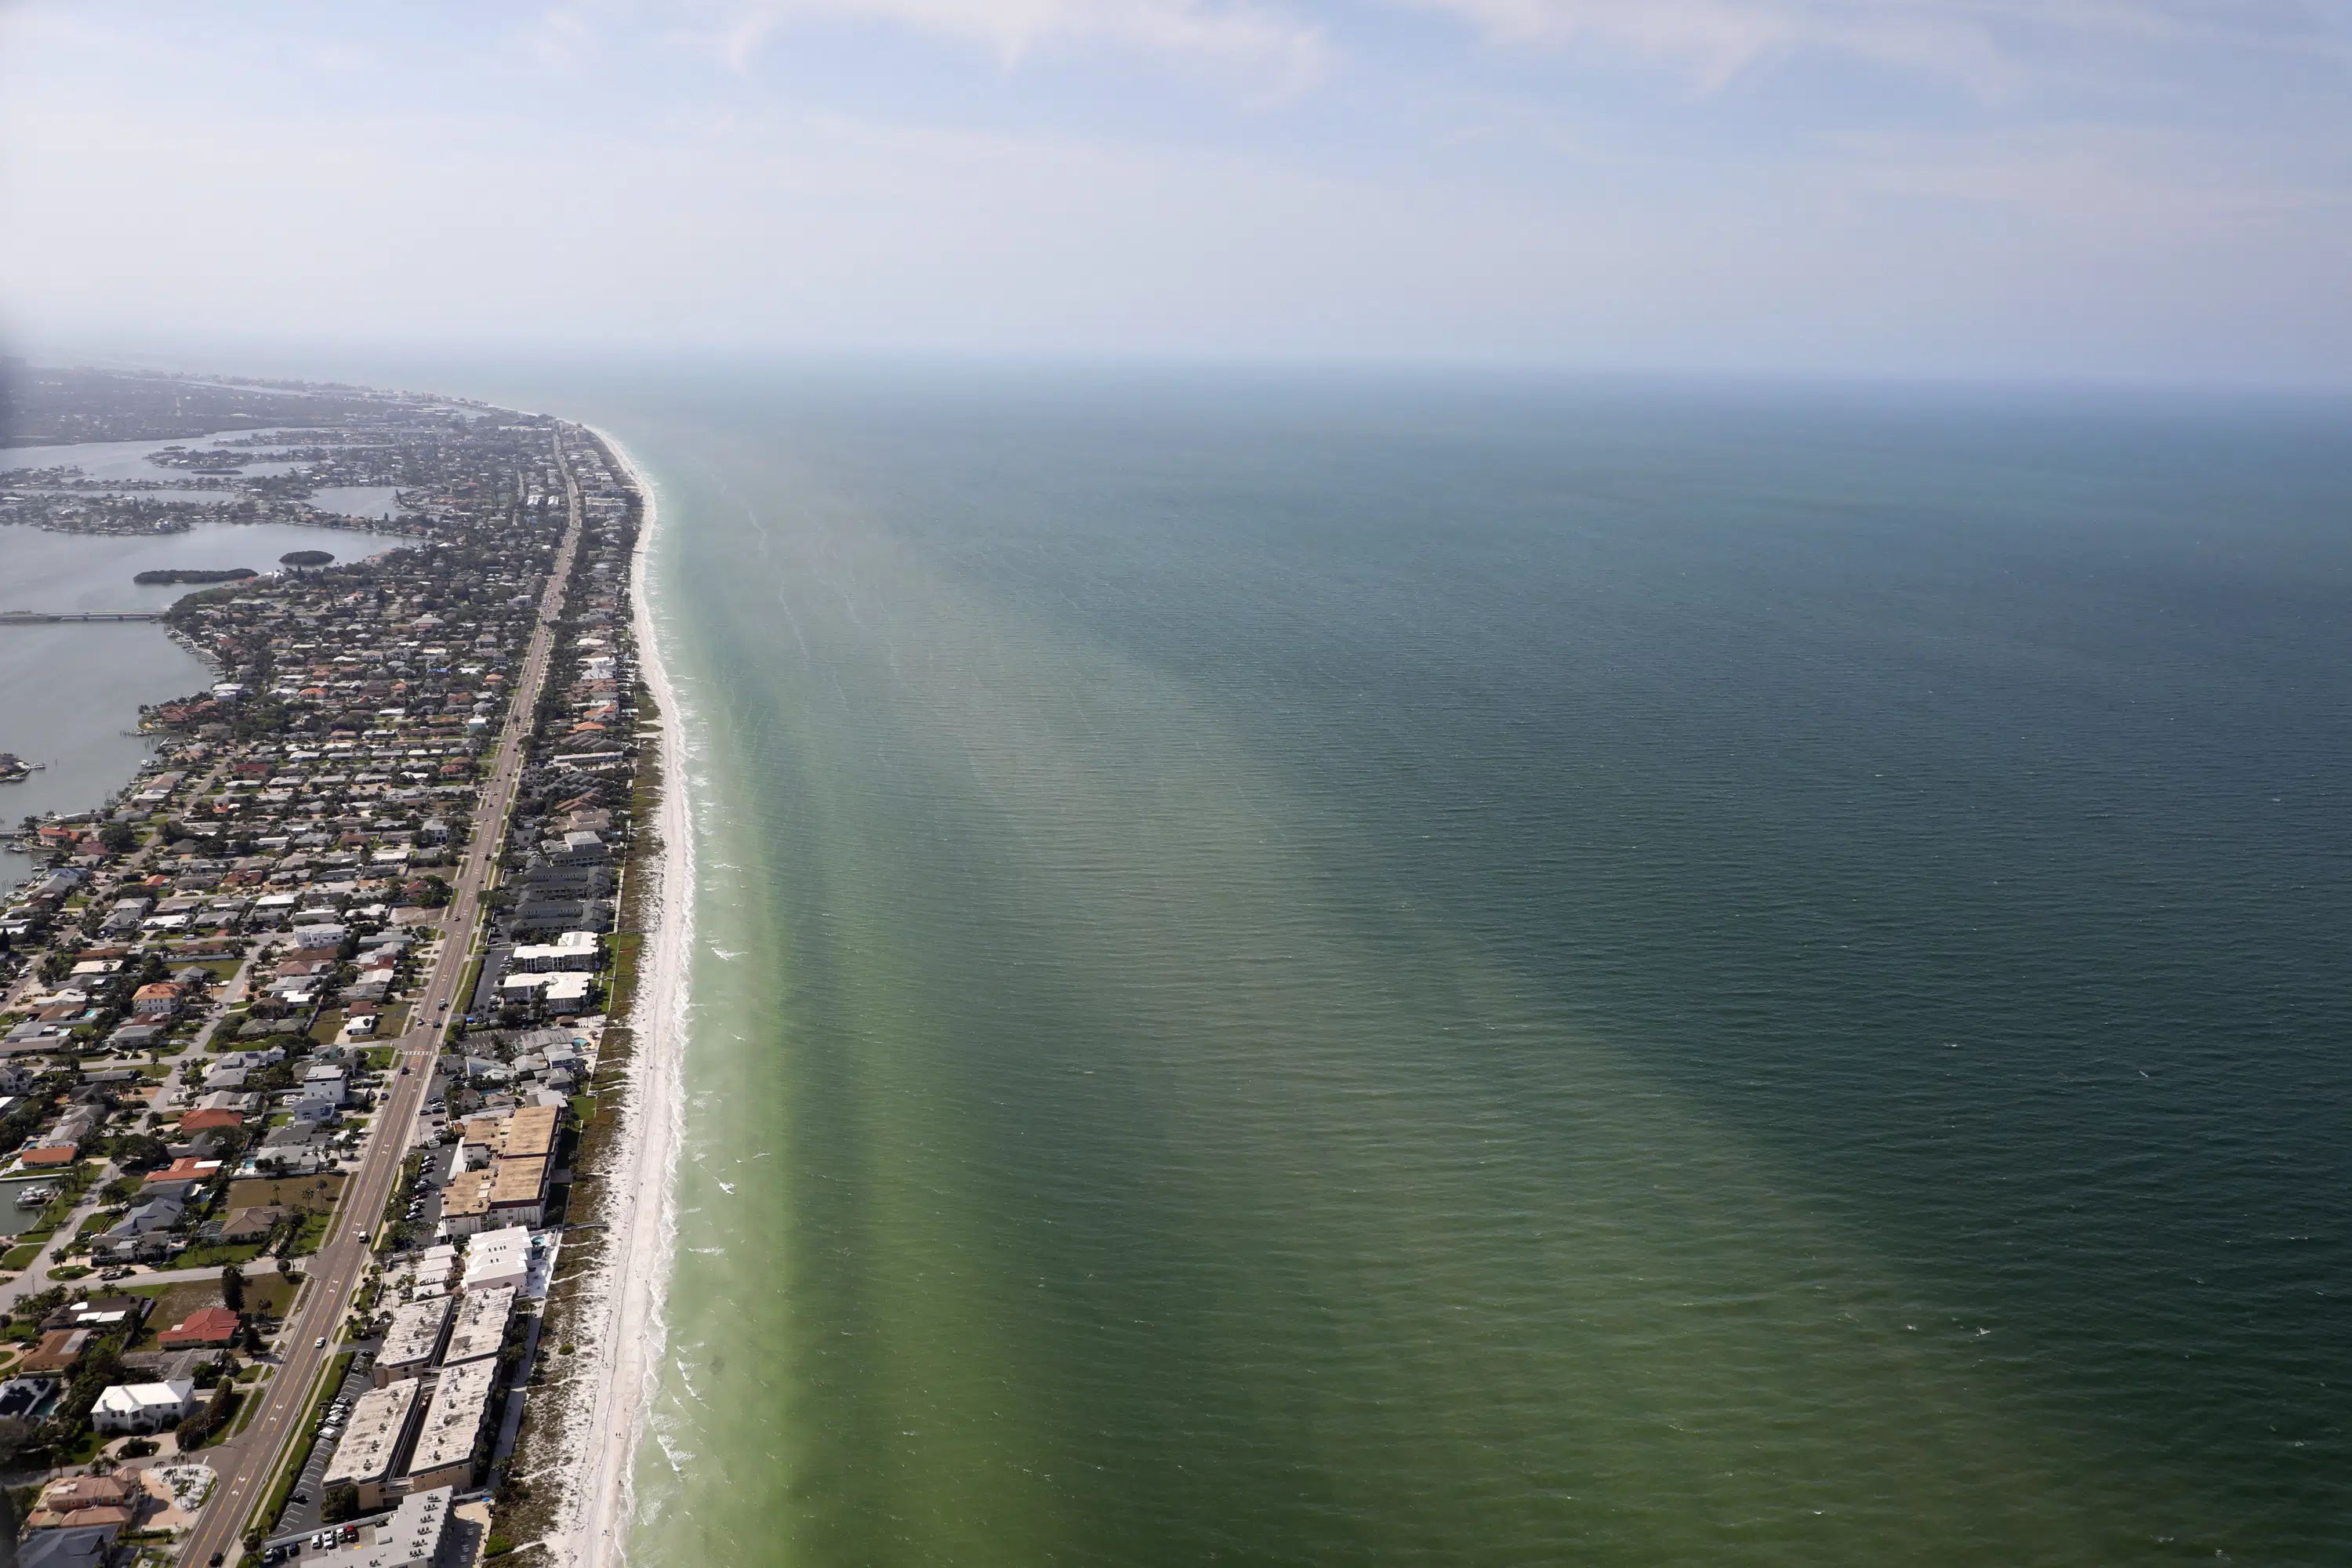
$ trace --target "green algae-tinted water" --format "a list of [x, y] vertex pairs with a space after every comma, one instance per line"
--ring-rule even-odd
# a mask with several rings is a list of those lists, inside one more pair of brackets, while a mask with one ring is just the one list
[[2352, 466], [2341, 410], [1407, 384], [735, 376], [647, 384], [596, 411], [655, 475], [664, 517], [651, 590], [688, 726], [701, 881], [669, 1364], [637, 1468], [640, 1564], [2020, 1563], [2352, 1561], [2346, 1318], [2352, 824], [2346, 806]]

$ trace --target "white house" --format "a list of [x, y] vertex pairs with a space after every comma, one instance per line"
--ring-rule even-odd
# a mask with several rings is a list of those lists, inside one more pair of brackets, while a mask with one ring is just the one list
[[96, 1430], [112, 1433], [152, 1433], [192, 1414], [197, 1406], [192, 1381], [175, 1380], [168, 1383], [111, 1385], [101, 1392], [90, 1414]]

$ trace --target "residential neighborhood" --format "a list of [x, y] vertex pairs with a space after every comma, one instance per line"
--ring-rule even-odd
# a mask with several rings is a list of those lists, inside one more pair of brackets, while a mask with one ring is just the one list
[[[0, 1472], [17, 1507], [19, 1563], [166, 1563], [201, 1544], [226, 1561], [455, 1564], [492, 1552], [502, 1480], [540, 1365], [541, 1312], [560, 1271], [578, 1142], [594, 1120], [607, 1017], [631, 945], [618, 931], [640, 809], [639, 682], [625, 595], [642, 503], [600, 442], [582, 427], [473, 405], [344, 395], [345, 424], [239, 437], [334, 482], [396, 485], [404, 544], [363, 562], [294, 566], [188, 594], [164, 619], [219, 679], [137, 715], [152, 756], [113, 798], [79, 815], [25, 818], [15, 840], [32, 866], [0, 911]], [[64, 531], [114, 531], [121, 511], [68, 507], [73, 475], [52, 475], [0, 517]], [[319, 1345], [294, 1331], [331, 1253], [353, 1235], [368, 1243], [359, 1276], [330, 1280], [341, 1317]], [[227, 1506], [213, 1495], [233, 1462], [257, 1484]], [[299, 501], [279, 484], [262, 510]]]

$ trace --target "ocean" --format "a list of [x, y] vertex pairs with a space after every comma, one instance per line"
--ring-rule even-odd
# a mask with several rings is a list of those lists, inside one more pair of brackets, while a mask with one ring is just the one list
[[701, 881], [669, 1362], [638, 1468], [639, 1563], [2336, 1563], [2352, 1558], [2346, 1425], [2352, 818], [2346, 812], [2352, 451], [2342, 405], [2089, 395], [973, 371], [652, 378], [589, 409], [654, 476], [663, 513], [648, 587], [686, 720]]
[[614, 434], [655, 480], [662, 510], [647, 589], [684, 716], [699, 874], [668, 1358], [638, 1464], [634, 1563], [687, 1564], [2334, 1563], [2351, 1560], [2352, 1242], [2347, 711], [2352, 710], [2352, 406], [2276, 398], [1408, 376], [736, 364], [401, 369], [389, 378], [586, 418]]

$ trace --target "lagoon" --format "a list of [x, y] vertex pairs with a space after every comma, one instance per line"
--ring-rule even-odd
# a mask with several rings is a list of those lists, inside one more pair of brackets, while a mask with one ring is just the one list
[[[0, 749], [46, 766], [21, 783], [0, 786], [0, 818], [12, 826], [24, 816], [94, 809], [134, 773], [151, 743], [135, 733], [139, 707], [201, 690], [216, 677], [154, 623], [0, 626]], [[196, 588], [183, 584], [138, 584], [131, 579], [141, 571], [165, 568], [277, 567], [278, 555], [298, 549], [327, 549], [348, 563], [415, 542], [394, 533], [278, 524], [203, 523], [178, 534], [123, 536], [70, 534], [19, 526], [0, 528], [0, 608], [63, 612], [165, 608]], [[27, 858], [0, 858], [0, 887], [14, 887], [29, 872]]]

